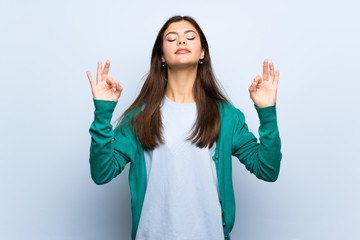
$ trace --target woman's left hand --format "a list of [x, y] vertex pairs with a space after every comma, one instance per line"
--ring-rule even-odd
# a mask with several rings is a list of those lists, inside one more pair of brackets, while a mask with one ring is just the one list
[[268, 70], [268, 60], [265, 58], [263, 66], [263, 81], [261, 80], [261, 76], [259, 75], [256, 76], [252, 84], [249, 88], [250, 96], [256, 106], [260, 108], [266, 107], [270, 106], [275, 105], [276, 101], [277, 87], [279, 79], [279, 70], [276, 71], [274, 75], [274, 66], [272, 62], [270, 62], [270, 77]]

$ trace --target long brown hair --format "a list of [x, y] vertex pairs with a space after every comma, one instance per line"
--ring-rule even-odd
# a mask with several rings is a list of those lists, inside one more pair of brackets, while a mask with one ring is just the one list
[[197, 76], [193, 88], [193, 94], [197, 108], [197, 119], [192, 128], [192, 133], [187, 139], [198, 147], [203, 148], [207, 146], [211, 147], [218, 137], [220, 126], [220, 115], [218, 106], [216, 101], [224, 102], [229, 101], [220, 90], [219, 86], [212, 69], [208, 44], [204, 34], [200, 27], [192, 17], [186, 16], [174, 16], [167, 20], [160, 30], [155, 41], [152, 52], [150, 70], [139, 94], [133, 103], [121, 116], [116, 127], [119, 126], [122, 121], [129, 113], [142, 107], [142, 111], [137, 111], [127, 123], [131, 122], [133, 131], [144, 148], [152, 150], [164, 142], [162, 135], [162, 125], [160, 108], [160, 104], [165, 95], [167, 83], [167, 68], [162, 66], [161, 57], [163, 54], [163, 37], [164, 33], [171, 23], [178, 22], [184, 20], [190, 22], [199, 33], [201, 45], [205, 52], [203, 63], [198, 65]]

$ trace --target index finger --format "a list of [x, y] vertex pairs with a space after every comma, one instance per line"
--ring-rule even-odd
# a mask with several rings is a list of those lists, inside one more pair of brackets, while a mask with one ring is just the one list
[[268, 59], [266, 59], [264, 60], [263, 69], [263, 81], [268, 81], [269, 77], [268, 70]]
[[104, 67], [103, 76], [103, 80], [107, 81], [106, 80], [108, 75], [109, 70], [110, 62], [111, 61], [107, 60]]

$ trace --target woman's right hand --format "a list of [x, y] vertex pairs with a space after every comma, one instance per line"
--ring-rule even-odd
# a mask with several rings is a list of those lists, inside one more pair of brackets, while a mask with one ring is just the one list
[[100, 60], [98, 63], [97, 73], [96, 84], [92, 77], [89, 71], [86, 71], [91, 87], [94, 99], [100, 100], [117, 101], [120, 97], [121, 93], [123, 89], [121, 85], [112, 78], [108, 76], [110, 62], [111, 61], [107, 60], [104, 67], [104, 69], [102, 72], [102, 63]]

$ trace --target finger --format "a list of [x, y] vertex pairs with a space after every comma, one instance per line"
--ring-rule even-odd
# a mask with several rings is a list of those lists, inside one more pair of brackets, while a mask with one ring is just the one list
[[117, 86], [117, 84], [113, 78], [109, 77], [108, 79], [107, 77], [106, 83], [107, 81], [108, 85], [112, 87], [112, 88], [116, 88]]
[[103, 73], [102, 74], [102, 78], [106, 80], [106, 79], [108, 75], [109, 70], [110, 62], [108, 59], [105, 64]]
[[269, 74], [268, 71], [268, 59], [266, 59], [264, 60], [263, 69], [263, 81], [268, 81], [269, 76], [267, 75]]
[[117, 89], [122, 89], [122, 87], [119, 82], [116, 82], [116, 85]]
[[253, 82], [249, 88], [249, 92], [255, 92], [256, 82]]
[[89, 80], [92, 90], [95, 85], [95, 83], [89, 71], [86, 71], [87, 76]]
[[115, 93], [118, 98], [120, 97], [123, 89], [121, 85], [117, 82], [116, 84], [117, 84], [116, 90]]
[[96, 84], [97, 84], [102, 81], [101, 75], [102, 73], [102, 62], [100, 61], [98, 61], [97, 72], [97, 77]]
[[123, 88], [117, 81], [117, 83], [116, 90], [122, 92]]
[[270, 64], [270, 77], [269, 79], [272, 83], [274, 80], [274, 66], [272, 62]]
[[276, 70], [275, 75], [274, 83], [277, 85], [279, 80], [279, 70]]
[[249, 88], [250, 93], [251, 92], [255, 92], [258, 85], [259, 85], [261, 78], [261, 76], [257, 75], [254, 79], [253, 83], [252, 84]]

